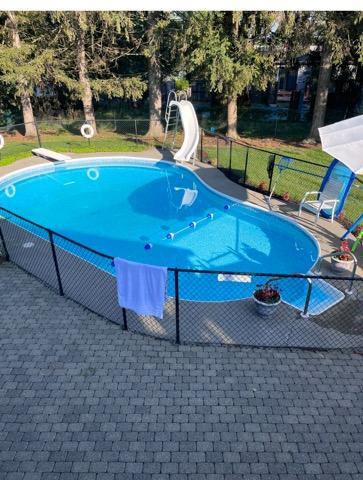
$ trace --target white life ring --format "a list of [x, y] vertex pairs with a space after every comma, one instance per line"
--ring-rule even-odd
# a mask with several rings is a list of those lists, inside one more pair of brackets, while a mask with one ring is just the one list
[[4, 147], [5, 143], [4, 137], [0, 134], [0, 149], [2, 149]]
[[99, 175], [99, 170], [96, 168], [88, 168], [87, 171], [87, 176], [90, 180], [94, 181], [98, 180], [100, 173]]
[[87, 139], [91, 139], [94, 135], [94, 130], [92, 126], [92, 125], [86, 123], [82, 125], [80, 130], [83, 137]]
[[4, 191], [5, 191], [5, 195], [9, 198], [13, 198], [14, 197], [16, 193], [16, 189], [15, 185], [11, 184], [6, 187]]

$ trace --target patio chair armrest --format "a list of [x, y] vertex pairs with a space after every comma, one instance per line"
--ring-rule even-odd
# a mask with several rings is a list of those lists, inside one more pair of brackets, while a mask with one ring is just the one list
[[310, 191], [305, 193], [303, 199], [302, 198], [301, 203], [304, 203], [308, 196], [315, 195], [317, 196], [318, 195], [322, 192], [318, 191]]

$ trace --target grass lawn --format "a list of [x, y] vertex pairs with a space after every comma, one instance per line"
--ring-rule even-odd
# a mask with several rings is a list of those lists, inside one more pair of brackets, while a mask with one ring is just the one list
[[[284, 171], [279, 178], [275, 193], [281, 195], [288, 191], [291, 200], [299, 202], [306, 191], [318, 191], [327, 167], [333, 159], [319, 148], [310, 148], [283, 144], [279, 146], [267, 147], [260, 147], [277, 154], [275, 160], [277, 164], [282, 154], [315, 163], [315, 166], [295, 159], [291, 165], [292, 170]], [[268, 188], [269, 182], [267, 170], [270, 154], [271, 153], [239, 145], [233, 143], [231, 155], [231, 174], [234, 180], [258, 188], [263, 181]], [[363, 189], [353, 186], [344, 208], [345, 218], [352, 223], [361, 213], [363, 202]], [[229, 170], [230, 158], [230, 146], [220, 139], [218, 143], [219, 161], [219, 168]], [[204, 155], [213, 165], [217, 165], [217, 147], [215, 139], [208, 137], [203, 148]], [[272, 182], [273, 186], [278, 174], [278, 170], [275, 166]], [[247, 151], [248, 149], [247, 170], [246, 163]]]
[[[112, 152], [140, 152], [149, 147], [147, 144], [130, 139], [123, 135], [111, 132], [104, 132], [100, 131], [98, 135], [89, 141], [80, 136], [65, 132], [57, 134], [52, 134], [48, 133], [41, 136], [42, 147], [60, 152], [79, 153]], [[31, 149], [39, 147], [36, 137], [28, 139], [19, 135], [9, 136], [5, 136], [5, 146], [0, 152], [0, 165], [7, 165], [12, 163], [17, 160], [31, 156]]]
[[[263, 182], [269, 185], [267, 170], [270, 153], [263, 150], [276, 153], [276, 163], [283, 154], [316, 163], [316, 166], [295, 160], [291, 166], [298, 171], [286, 171], [281, 175], [276, 190], [278, 195], [288, 192], [292, 200], [299, 202], [305, 192], [311, 190], [319, 190], [322, 178], [326, 171], [325, 167], [331, 163], [331, 157], [323, 152], [320, 147], [307, 147], [276, 140], [267, 140], [244, 138], [244, 142], [257, 146], [262, 150], [249, 149], [247, 164], [247, 172], [245, 173], [247, 146], [233, 144], [231, 159], [231, 172], [235, 180], [246, 181], [247, 185], [257, 187]], [[98, 124], [98, 135], [89, 141], [80, 136], [79, 129], [82, 122], [76, 121], [67, 123], [38, 123], [43, 147], [60, 152], [68, 153], [123, 152], [141, 152], [149, 148], [150, 144], [135, 140], [134, 122], [121, 122], [117, 124], [108, 122]], [[31, 150], [39, 146], [36, 138], [28, 139], [17, 132], [5, 134], [5, 146], [0, 152], [0, 165], [7, 165], [17, 160], [31, 156]], [[352, 222], [360, 215], [363, 201], [363, 190], [353, 187], [344, 209], [347, 219]], [[217, 165], [217, 143], [215, 137], [204, 137], [203, 153], [212, 164]], [[220, 139], [218, 144], [219, 154], [219, 167], [229, 169], [229, 144]], [[147, 132], [147, 124], [140, 124], [139, 131], [141, 135]], [[178, 134], [177, 139], [177, 144], [181, 143], [183, 137]], [[275, 167], [273, 183], [278, 172]]]

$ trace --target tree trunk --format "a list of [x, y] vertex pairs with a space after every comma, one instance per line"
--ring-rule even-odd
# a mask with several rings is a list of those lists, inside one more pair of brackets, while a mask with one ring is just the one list
[[[230, 92], [227, 98], [227, 136], [236, 139], [238, 138], [237, 125], [237, 95]], [[240, 13], [231, 11], [227, 13], [227, 21], [228, 21], [232, 39], [233, 48], [237, 48], [238, 37], [239, 33], [239, 27]]]
[[93, 105], [93, 97], [89, 79], [86, 57], [85, 37], [85, 33], [82, 25], [86, 24], [87, 20], [85, 17], [87, 12], [79, 12], [79, 24], [77, 48], [77, 64], [79, 80], [82, 90], [82, 99], [85, 121], [92, 126], [96, 135], [97, 133], [96, 123], [95, 119]]
[[227, 136], [233, 138], [238, 138], [237, 125], [237, 97], [235, 96], [228, 96], [227, 101]]
[[329, 86], [332, 68], [332, 52], [330, 48], [324, 46], [322, 53], [321, 61], [319, 71], [317, 90], [314, 107], [312, 123], [310, 133], [307, 142], [319, 142], [319, 135], [318, 128], [324, 126], [328, 96]]
[[[36, 136], [37, 134], [35, 120], [32, 107], [31, 98], [28, 89], [28, 85], [25, 79], [18, 79], [21, 83], [21, 89], [20, 98], [24, 123], [25, 127], [25, 136]], [[8, 12], [8, 17], [11, 25], [12, 35], [13, 47], [20, 49], [21, 47], [21, 42], [19, 33], [18, 28], [16, 16], [13, 12]]]
[[148, 45], [151, 50], [151, 54], [148, 58], [149, 104], [149, 129], [146, 135], [150, 137], [161, 137], [163, 134], [163, 126], [161, 121], [162, 109], [161, 77], [160, 53], [159, 46], [159, 40], [155, 31], [155, 27], [157, 20], [158, 12], [150, 12], [148, 15]]

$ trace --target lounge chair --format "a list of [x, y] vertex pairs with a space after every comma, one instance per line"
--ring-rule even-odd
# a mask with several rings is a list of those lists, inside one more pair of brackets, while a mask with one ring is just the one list
[[[344, 185], [338, 180], [331, 178], [325, 185], [323, 191], [314, 191], [306, 192], [300, 204], [298, 216], [300, 217], [303, 208], [304, 208], [316, 214], [315, 223], [318, 222], [322, 209], [324, 212], [326, 217], [330, 217], [331, 222], [333, 222], [339, 199], [340, 193]], [[315, 196], [315, 199], [307, 200], [310, 196]]]

